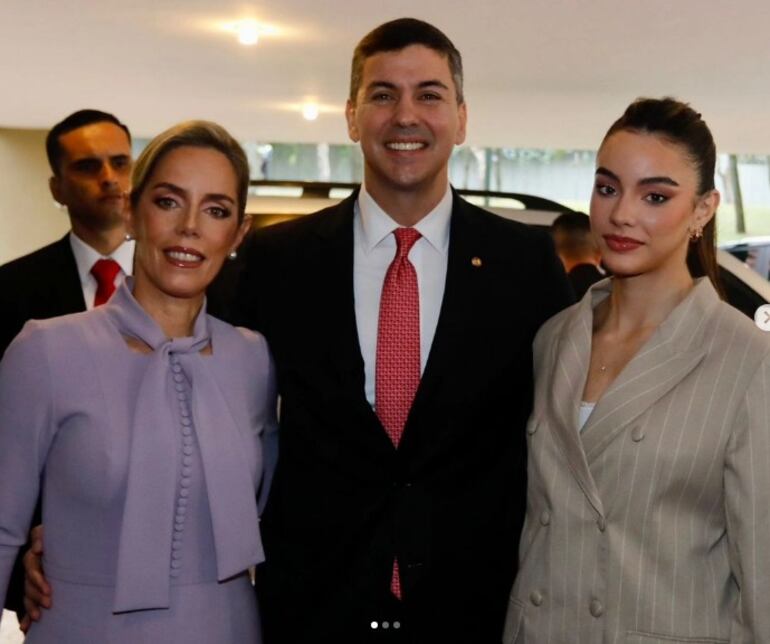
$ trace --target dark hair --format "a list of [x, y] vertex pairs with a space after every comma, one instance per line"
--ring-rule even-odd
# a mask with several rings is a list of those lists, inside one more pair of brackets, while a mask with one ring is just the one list
[[245, 213], [250, 177], [248, 162], [246, 155], [239, 143], [221, 126], [209, 121], [194, 120], [180, 123], [166, 130], [154, 138], [141, 153], [134, 166], [132, 178], [132, 189], [130, 195], [131, 206], [135, 208], [143, 191], [155, 168], [162, 158], [175, 149], [186, 146], [216, 150], [225, 156], [232, 166], [236, 176], [238, 197], [238, 220], [242, 221]]
[[551, 228], [552, 235], [560, 231], [564, 235], [556, 241], [557, 251], [573, 259], [578, 259], [588, 254], [596, 254], [598, 249], [596, 243], [591, 234], [590, 217], [584, 213], [575, 211], [561, 213], [552, 223]]
[[[715, 188], [716, 147], [711, 132], [699, 113], [692, 109], [688, 104], [669, 97], [660, 99], [640, 98], [631, 103], [621, 117], [610, 127], [605, 136], [603, 142], [618, 131], [631, 131], [654, 134], [682, 147], [693, 164], [698, 175], [698, 196], [701, 196]], [[692, 277], [708, 276], [718, 291], [722, 293], [716, 256], [716, 217], [712, 217], [702, 231], [702, 236], [690, 244], [687, 257], [687, 264]]]
[[91, 109], [82, 109], [71, 114], [57, 124], [48, 132], [45, 145], [49, 164], [54, 175], [59, 175], [59, 168], [64, 152], [60, 143], [60, 137], [72, 131], [95, 123], [108, 122], [120, 127], [126, 133], [129, 143], [131, 142], [131, 135], [127, 126], [121, 122], [113, 114]]
[[376, 54], [384, 52], [399, 51], [411, 45], [422, 45], [446, 57], [455, 87], [458, 105], [463, 103], [463, 72], [461, 55], [449, 38], [436, 27], [426, 22], [412, 18], [400, 18], [380, 25], [363, 37], [354, 50], [351, 69], [350, 88], [350, 101], [354, 103], [361, 84], [364, 64], [367, 59]]

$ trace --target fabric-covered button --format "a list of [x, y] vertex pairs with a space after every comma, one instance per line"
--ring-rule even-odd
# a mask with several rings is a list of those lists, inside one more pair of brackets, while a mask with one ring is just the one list
[[171, 563], [171, 567], [174, 569], [179, 569], [181, 566], [181, 561], [177, 560], [172, 560]]
[[601, 516], [597, 519], [597, 523], [598, 529], [603, 533], [606, 529], [606, 519], [602, 516]]
[[550, 523], [551, 516], [549, 511], [547, 510], [543, 510], [540, 516], [540, 521], [542, 526], [548, 526]]
[[188, 505], [188, 502], [189, 500], [185, 498], [180, 498], [177, 503], [179, 507], [184, 507]]
[[189, 488], [191, 484], [190, 478], [189, 477], [186, 477], [182, 478], [181, 483], [182, 488]]
[[188, 408], [186, 404], [184, 403], [180, 403], [180, 413], [182, 417], [187, 418], [191, 415]]
[[[182, 489], [181, 489], [179, 493], [181, 497], [185, 497], [189, 496], [189, 490], [184, 488]], [[184, 508], [180, 508], [180, 510], [182, 509]]]
[[183, 437], [183, 444], [186, 446], [191, 446], [193, 443], [192, 437], [188, 435]]
[[183, 427], [181, 432], [184, 437], [187, 437], [192, 435], [192, 429], [189, 427]]
[[181, 365], [179, 365], [177, 361], [172, 361], [172, 364], [171, 368], [174, 373], [180, 373], [182, 370]]
[[191, 421], [189, 417], [183, 417], [181, 420], [181, 424], [186, 427], [188, 427], [191, 425]]
[[172, 550], [175, 551], [181, 550], [182, 546], [182, 544], [181, 540], [176, 539], [172, 541]]
[[634, 442], [639, 442], [643, 440], [645, 436], [644, 430], [642, 426], [638, 426], [633, 429], [631, 433], [631, 437]]
[[543, 602], [543, 594], [536, 590], [530, 594], [530, 599], [531, 603], [535, 606], [540, 606]]
[[182, 458], [183, 465], [190, 466], [192, 463], [192, 458], [188, 456], [186, 456]]
[[178, 390], [177, 396], [178, 400], [183, 401], [186, 399], [185, 393], [182, 391], [184, 390], [180, 391]]
[[589, 609], [590, 613], [593, 617], [598, 618], [603, 615], [604, 609], [602, 604], [598, 599], [593, 599], [590, 603]]
[[184, 454], [190, 456], [188, 455], [192, 455], [193, 451], [193, 448], [189, 445], [185, 445], [182, 449]]
[[190, 476], [190, 475], [192, 472], [192, 468], [186, 466], [182, 468], [182, 475], [185, 476]]
[[174, 373], [173, 378], [176, 383], [181, 383], [185, 380], [184, 379], [183, 375], [181, 373], [177, 372], [178, 373]]
[[527, 432], [530, 436], [531, 435], [535, 434], [537, 430], [537, 424], [535, 423], [531, 423], [527, 428]]
[[175, 386], [175, 389], [179, 392], [184, 392], [185, 387], [184, 386], [182, 383], [177, 382]]
[[175, 569], [171, 569], [173, 570], [170, 570], [170, 576], [173, 578], [178, 578], [180, 574], [180, 571]]
[[183, 519], [187, 511], [187, 508], [183, 506], [178, 506], [177, 509], [177, 517], [179, 517]]
[[182, 553], [177, 550], [172, 552], [172, 559], [177, 561], [181, 559], [182, 555]]

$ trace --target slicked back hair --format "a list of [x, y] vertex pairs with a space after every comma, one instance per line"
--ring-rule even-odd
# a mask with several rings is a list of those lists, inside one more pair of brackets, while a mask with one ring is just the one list
[[[698, 176], [698, 197], [715, 188], [716, 146], [710, 130], [700, 114], [688, 104], [670, 97], [660, 99], [640, 98], [631, 103], [620, 118], [609, 128], [603, 142], [616, 132], [627, 131], [656, 135], [682, 148], [693, 165]], [[687, 257], [688, 267], [693, 277], [708, 276], [718, 291], [722, 293], [716, 256], [716, 217], [712, 217], [703, 229], [701, 237], [690, 244]]]
[[238, 221], [243, 221], [248, 193], [250, 175], [248, 161], [245, 153], [240, 145], [223, 127], [210, 121], [192, 120], [175, 125], [155, 137], [142, 152], [134, 165], [130, 197], [131, 207], [135, 209], [140, 197], [159, 162], [170, 152], [180, 147], [193, 147], [214, 150], [224, 155], [230, 163], [236, 176], [238, 205]]

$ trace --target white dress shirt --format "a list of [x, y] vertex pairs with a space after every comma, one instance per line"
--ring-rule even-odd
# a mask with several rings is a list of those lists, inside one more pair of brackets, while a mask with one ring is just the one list
[[69, 235], [69, 240], [76, 263], [82, 290], [87, 310], [92, 310], [97, 288], [97, 282], [90, 270], [98, 259], [114, 259], [121, 268], [115, 279], [115, 287], [119, 286], [127, 275], [132, 275], [135, 241], [125, 241], [113, 251], [112, 255], [104, 256], [87, 244], [71, 231]]
[[[400, 226], [375, 201], [362, 185], [355, 207], [354, 222], [354, 293], [356, 321], [360, 347], [365, 366], [365, 394], [368, 402], [374, 407], [375, 395], [376, 353], [380, 298], [386, 271], [396, 255], [396, 243], [393, 231]], [[416, 271], [419, 295], [420, 314], [420, 362], [421, 376], [425, 367], [441, 310], [446, 278], [452, 202], [452, 193], [448, 184], [446, 193], [437, 206], [413, 227], [422, 235], [410, 250], [409, 259]]]

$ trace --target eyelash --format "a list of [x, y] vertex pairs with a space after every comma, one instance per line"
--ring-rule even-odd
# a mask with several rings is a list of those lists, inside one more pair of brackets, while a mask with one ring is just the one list
[[[222, 206], [208, 206], [205, 210], [206, 212], [216, 219], [225, 219], [231, 215], [231, 210]], [[178, 206], [177, 201], [170, 197], [160, 197], [155, 200], [155, 204], [160, 208], [164, 210], [170, 210]]]
[[[229, 217], [231, 213], [230, 209], [220, 206], [210, 206], [205, 210], [214, 217], [218, 219], [223, 219]], [[217, 210], [217, 213], [213, 212]]]
[[[645, 195], [644, 200], [651, 205], [655, 206], [664, 204], [671, 198], [660, 193], [652, 192]], [[608, 197], [616, 195], [617, 191], [614, 187], [607, 184], [597, 183], [595, 185], [595, 189], [598, 194], [603, 197]]]

